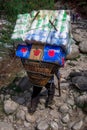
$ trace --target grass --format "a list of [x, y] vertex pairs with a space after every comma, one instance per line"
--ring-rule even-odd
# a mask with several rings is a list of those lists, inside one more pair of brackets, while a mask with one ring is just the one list
[[0, 42], [5, 43], [11, 43], [12, 42], [10, 38], [13, 31], [14, 26], [11, 24], [9, 25], [4, 25], [4, 29], [1, 30], [1, 34], [2, 34], [0, 41]]
[[4, 9], [4, 12], [9, 20], [14, 21], [17, 17], [18, 14], [23, 13], [27, 13], [33, 10], [46, 9], [54, 9], [54, 0], [26, 0], [28, 1], [24, 0], [8, 0], [10, 1], [4, 0], [6, 2], [3, 2], [3, 0], [0, 0], [0, 8], [2, 12]]

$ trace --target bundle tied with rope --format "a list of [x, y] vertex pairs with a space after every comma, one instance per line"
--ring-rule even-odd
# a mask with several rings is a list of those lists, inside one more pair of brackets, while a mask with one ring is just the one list
[[65, 62], [66, 55], [68, 54], [70, 47], [71, 36], [70, 33], [70, 17], [66, 10], [41, 10], [37, 11], [35, 10], [30, 13], [18, 15], [18, 19], [17, 19], [15, 27], [11, 38], [15, 41], [21, 41], [18, 45], [16, 51], [16, 56], [20, 58], [25, 69], [26, 70], [30, 80], [32, 84], [36, 85], [37, 86], [45, 86], [50, 79], [54, 76], [54, 73], [57, 77], [59, 81], [60, 77], [57, 72], [59, 71], [60, 67], [63, 67]]

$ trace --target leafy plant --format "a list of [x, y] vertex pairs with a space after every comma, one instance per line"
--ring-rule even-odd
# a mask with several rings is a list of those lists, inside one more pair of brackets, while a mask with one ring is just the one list
[[83, 1], [81, 2], [80, 3], [79, 1], [78, 6], [87, 6], [87, 2]]
[[28, 1], [24, 0], [1, 0], [0, 3], [0, 9], [5, 11], [4, 12], [4, 13], [11, 18], [15, 19], [17, 15], [17, 14], [22, 13], [31, 12], [29, 11], [36, 9], [34, 10], [43, 9], [53, 9], [54, 7], [54, 0], [31, 0], [33, 1], [27, 0]]

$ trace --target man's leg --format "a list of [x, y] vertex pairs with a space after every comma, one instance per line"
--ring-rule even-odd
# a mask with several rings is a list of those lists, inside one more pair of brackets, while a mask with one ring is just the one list
[[42, 89], [42, 87], [33, 86], [33, 91], [31, 99], [31, 105], [29, 109], [29, 113], [33, 114], [36, 110], [39, 100], [39, 96], [38, 96]]
[[53, 103], [53, 100], [55, 92], [55, 87], [54, 83], [47, 83], [45, 87], [47, 88], [48, 92], [48, 96], [46, 102], [46, 107], [50, 107]]

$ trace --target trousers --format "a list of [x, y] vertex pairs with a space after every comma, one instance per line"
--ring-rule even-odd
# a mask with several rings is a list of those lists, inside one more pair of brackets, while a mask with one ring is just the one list
[[[48, 96], [53, 95], [54, 95], [55, 91], [55, 89], [54, 85], [52, 85], [49, 83], [47, 83], [45, 87], [46, 88], [48, 92]], [[33, 98], [37, 97], [40, 93], [43, 87], [33, 86], [33, 90], [32, 97]]]

